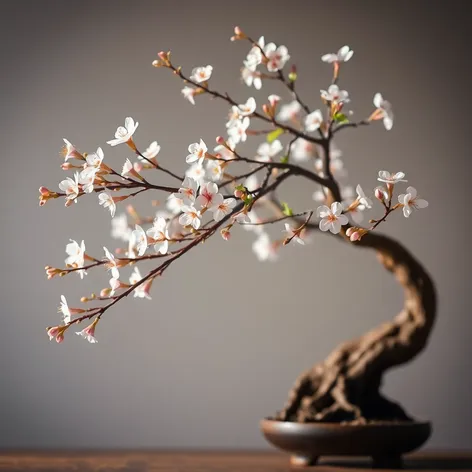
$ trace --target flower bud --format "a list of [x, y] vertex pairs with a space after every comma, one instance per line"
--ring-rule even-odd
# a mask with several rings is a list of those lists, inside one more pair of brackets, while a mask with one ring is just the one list
[[221, 145], [225, 145], [226, 143], [225, 139], [221, 136], [218, 136], [216, 139], [216, 143]]
[[271, 106], [271, 107], [275, 107], [280, 100], [281, 99], [280, 96], [273, 94], [269, 96], [268, 99]]
[[244, 194], [245, 195], [244, 191], [243, 191], [239, 189], [237, 189], [236, 191], [235, 189], [234, 196], [239, 199], [243, 198]]
[[350, 241], [354, 242], [360, 239], [360, 233], [358, 231], [354, 231], [350, 236]]
[[43, 186], [42, 185], [39, 189], [40, 194], [46, 196], [50, 194], [52, 192], [49, 189]]
[[111, 288], [106, 288], [102, 289], [100, 293], [100, 297], [107, 297], [109, 296], [111, 292]]
[[230, 231], [226, 228], [223, 228], [220, 232], [221, 235], [224, 240], [226, 241], [230, 240], [231, 236], [231, 235]]
[[63, 170], [69, 170], [73, 167], [70, 162], [65, 162], [61, 164], [62, 171]]
[[349, 237], [358, 229], [354, 227], [349, 227], [346, 231], [346, 236]]
[[385, 199], [385, 190], [381, 187], [376, 187], [374, 192], [375, 196], [379, 201], [383, 202]]

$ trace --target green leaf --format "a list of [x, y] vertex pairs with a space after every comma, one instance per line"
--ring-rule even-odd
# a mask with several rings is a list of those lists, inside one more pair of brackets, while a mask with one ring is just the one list
[[246, 205], [250, 205], [253, 201], [253, 197], [250, 195], [246, 195], [246, 196], [243, 200], [244, 204]]
[[242, 184], [238, 184], [240, 185], [236, 186], [236, 190], [242, 191], [244, 192], [246, 191], [246, 187]]
[[273, 131], [267, 134], [267, 135], [266, 139], [269, 144], [275, 141], [284, 131], [282, 128], [278, 128]]
[[280, 158], [280, 162], [284, 164], [287, 164], [289, 161], [289, 156], [287, 155], [288, 156], [283, 156]]
[[345, 123], [349, 122], [349, 121], [346, 115], [342, 113], [336, 113], [333, 118], [336, 123]]
[[282, 211], [285, 216], [293, 216], [293, 211], [286, 202], [281, 202], [283, 209]]

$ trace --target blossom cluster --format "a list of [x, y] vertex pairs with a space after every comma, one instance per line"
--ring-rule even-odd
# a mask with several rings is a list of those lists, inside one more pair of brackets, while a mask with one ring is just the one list
[[[244, 60], [241, 75], [243, 82], [257, 93], [265, 82], [278, 83], [283, 89], [256, 101], [255, 95], [239, 101], [210, 87], [215, 69], [210, 65], [194, 67], [188, 77], [172, 60], [170, 52], [160, 52], [152, 65], [169, 69], [185, 83], [181, 95], [195, 106], [197, 96], [207, 95], [225, 101], [230, 107], [224, 128], [227, 137], [216, 136], [216, 146], [210, 149], [203, 138], [190, 144], [182, 155], [187, 167], [183, 176], [164, 167], [160, 144], [155, 140], [142, 152], [134, 139], [139, 123], [129, 116], [107, 143], [112, 147], [124, 144], [137, 157], [134, 162], [128, 157], [117, 171], [100, 146], [92, 153], [81, 153], [69, 140], [64, 139], [62, 170], [73, 172], [60, 182], [58, 193], [40, 186], [40, 205], [63, 196], [67, 208], [87, 194], [98, 193], [98, 203], [111, 214], [111, 236], [123, 245], [112, 251], [103, 245], [103, 255], [98, 258], [86, 252], [85, 242], [71, 239], [66, 246], [65, 268], [45, 267], [48, 279], [76, 272], [81, 280], [94, 268], [101, 267], [110, 275], [108, 286], [93, 294], [82, 297], [81, 302], [98, 304], [89, 308], [70, 307], [65, 296], [61, 296], [59, 311], [62, 315], [62, 323], [48, 328], [48, 336], [60, 343], [70, 327], [89, 320], [90, 324], [76, 333], [91, 343], [97, 343], [95, 331], [104, 313], [129, 294], [141, 299], [150, 299], [153, 282], [176, 260], [218, 232], [225, 241], [229, 241], [235, 224], [255, 234], [252, 250], [260, 261], [275, 261], [283, 247], [293, 243], [303, 246], [312, 240], [311, 234], [317, 230], [340, 236], [356, 244], [383, 223], [392, 212], [401, 209], [407, 219], [416, 210], [427, 207], [428, 202], [419, 197], [414, 187], [407, 187], [405, 193], [395, 194], [396, 188], [406, 181], [404, 172], [378, 171], [378, 183], [369, 193], [359, 185], [354, 188], [348, 185], [341, 152], [333, 140], [336, 134], [347, 128], [357, 128], [381, 119], [387, 131], [393, 128], [392, 106], [379, 92], [373, 95], [374, 110], [362, 121], [352, 121], [351, 98], [348, 91], [339, 86], [340, 70], [355, 54], [349, 46], [343, 46], [336, 53], [323, 54], [320, 59], [333, 67], [332, 81], [319, 93], [320, 107], [313, 109], [303, 102], [295, 87], [299, 77], [286, 46], [266, 41], [263, 35], [255, 42], [237, 26], [231, 39], [249, 41], [250, 49]], [[280, 201], [274, 192], [287, 178], [306, 178], [317, 187], [313, 194], [315, 208], [296, 212], [285, 202]], [[116, 215], [119, 204], [145, 192], [165, 192], [165, 207], [159, 207], [155, 215], [143, 216], [127, 201], [126, 211]], [[364, 213], [374, 208], [374, 202], [381, 206], [383, 214], [362, 227]], [[240, 147], [252, 137], [262, 137], [253, 154], [243, 155]], [[151, 260], [159, 265], [142, 276], [138, 263]], [[273, 225], [279, 228], [274, 237], [268, 229]], [[150, 180], [151, 170], [159, 177], [155, 183]], [[289, 99], [282, 98], [284, 90]]]

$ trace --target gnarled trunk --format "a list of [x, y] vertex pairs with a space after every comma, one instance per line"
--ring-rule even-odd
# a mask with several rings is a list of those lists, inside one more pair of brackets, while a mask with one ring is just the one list
[[276, 418], [285, 421], [312, 422], [328, 422], [384, 420], [403, 421], [411, 420], [402, 407], [382, 396], [379, 390], [384, 372], [389, 368], [403, 364], [411, 360], [425, 347], [435, 319], [436, 311], [436, 295], [433, 282], [424, 268], [401, 244], [386, 236], [368, 232], [359, 242], [352, 244], [361, 247], [374, 249], [380, 261], [387, 270], [391, 271], [404, 288], [405, 298], [404, 308], [392, 321], [381, 325], [359, 338], [342, 344], [330, 354], [324, 362], [315, 365], [299, 377], [289, 394], [289, 398], [283, 410], [277, 413]]

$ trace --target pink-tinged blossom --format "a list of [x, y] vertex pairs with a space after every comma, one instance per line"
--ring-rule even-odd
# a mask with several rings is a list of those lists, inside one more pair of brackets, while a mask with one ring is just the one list
[[223, 198], [221, 195], [221, 198], [217, 199], [215, 197], [215, 201], [212, 207], [210, 207], [210, 211], [212, 211], [213, 215], [213, 219], [217, 222], [221, 221], [224, 217], [231, 213], [232, 209], [236, 206], [236, 200], [233, 198], [228, 198], [221, 201]]
[[119, 278], [119, 270], [117, 264], [117, 262], [113, 254], [105, 247], [103, 247], [105, 254], [105, 260], [108, 262], [104, 265], [110, 270], [112, 276], [115, 280]]
[[267, 59], [267, 68], [269, 72], [275, 72], [281, 70], [283, 68], [290, 58], [290, 56], [288, 53], [288, 49], [283, 45], [278, 47], [273, 43], [268, 43], [264, 48], [264, 53]]
[[306, 131], [310, 132], [315, 131], [319, 129], [323, 121], [323, 116], [321, 110], [320, 111], [319, 109], [314, 111], [305, 117], [304, 122], [304, 126]]
[[244, 142], [247, 140], [247, 136], [246, 132], [250, 124], [250, 120], [247, 116], [240, 120], [236, 120], [235, 124], [230, 128], [228, 129], [228, 133], [233, 142], [237, 144], [240, 142]]
[[280, 110], [277, 115], [277, 120], [282, 122], [293, 121], [298, 121], [302, 112], [302, 108], [300, 104], [297, 100], [294, 100], [288, 104], [285, 104], [280, 107]]
[[196, 200], [195, 207], [199, 209], [212, 207], [215, 204], [223, 202], [223, 196], [218, 193], [218, 185], [212, 182], [208, 182], [200, 187], [200, 193]]
[[169, 236], [167, 228], [167, 224], [166, 220], [162, 217], [157, 217], [154, 221], [153, 226], [147, 230], [146, 235], [150, 237], [154, 246], [155, 252], [163, 255], [168, 252], [169, 241], [168, 243]]
[[201, 83], [205, 82], [209, 80], [212, 74], [213, 68], [211, 65], [208, 65], [204, 67], [197, 67], [193, 69], [190, 78], [192, 81], [197, 83]]
[[398, 198], [399, 203], [403, 206], [403, 213], [405, 217], [409, 217], [414, 210], [425, 208], [428, 206], [428, 202], [426, 200], [422, 199], [417, 196], [417, 192], [415, 188], [410, 186], [406, 189], [407, 193], [399, 195]]
[[65, 161], [72, 158], [83, 160], [84, 158], [82, 154], [78, 152], [74, 146], [65, 138], [63, 138], [63, 140], [65, 144], [63, 148], [62, 154], [63, 154]]
[[[85, 258], [85, 245], [83, 239], [80, 245], [74, 240], [70, 239], [71, 242], [66, 245], [66, 252], [68, 256], [65, 260], [66, 266], [70, 266], [75, 268], [79, 268], [84, 266]], [[77, 272], [81, 279], [87, 274], [85, 270], [79, 270], [75, 272]]]
[[179, 223], [183, 226], [192, 226], [196, 230], [198, 230], [201, 224], [201, 214], [196, 208], [192, 206], [184, 205], [182, 208], [182, 213], [179, 218]]
[[338, 62], [336, 63], [347, 62], [353, 55], [354, 51], [350, 49], [350, 47], [346, 45], [339, 49], [337, 53], [331, 53], [323, 55], [321, 59], [322, 59], [323, 62], [331, 63]]
[[125, 120], [125, 126], [118, 127], [115, 133], [115, 139], [106, 142], [112, 146], [115, 146], [121, 144], [130, 143], [131, 145], [132, 137], [137, 128], [139, 124], [138, 122], [135, 123], [133, 117], [127, 117]]
[[317, 212], [317, 216], [321, 218], [319, 223], [319, 227], [321, 231], [330, 231], [334, 234], [338, 234], [341, 230], [341, 226], [348, 224], [348, 218], [342, 214], [343, 209], [342, 204], [338, 202], [332, 203], [331, 208], [325, 205], [318, 207]]
[[55, 327], [50, 327], [47, 329], [47, 333], [50, 341], [54, 339], [56, 339], [57, 344], [58, 343], [62, 343], [64, 339], [64, 334], [66, 327], [64, 326], [53, 326]]
[[389, 173], [391, 172], [385, 171], [379, 171], [378, 176], [378, 181], [387, 183], [388, 184], [395, 184], [399, 182], [407, 182], [407, 180], [404, 180], [405, 174], [406, 173], [401, 172], [397, 172], [394, 174]]
[[275, 140], [271, 143], [265, 142], [260, 144], [257, 150], [257, 155], [256, 160], [262, 162], [271, 162], [276, 155], [281, 151], [282, 151], [283, 147], [279, 140]]
[[392, 130], [394, 117], [391, 103], [388, 101], [383, 99], [382, 95], [380, 93], [376, 93], [373, 100], [374, 105], [377, 109], [370, 118], [374, 120], [382, 119], [384, 126], [387, 130]]
[[103, 206], [104, 208], [108, 208], [113, 219], [116, 211], [116, 204], [113, 198], [109, 193], [105, 192], [101, 192], [98, 196], [99, 202], [99, 204]]
[[201, 165], [204, 159], [208, 149], [204, 141], [201, 138], [199, 143], [193, 143], [189, 145], [188, 150], [189, 154], [186, 158], [186, 162], [189, 164], [196, 162]]
[[182, 200], [185, 205], [192, 205], [195, 201], [198, 189], [198, 185], [197, 181], [190, 177], [186, 177], [183, 182], [181, 187], [178, 193], [174, 194], [176, 198]]
[[98, 342], [96, 338], [95, 337], [95, 333], [96, 325], [98, 324], [99, 318], [95, 318], [95, 320], [88, 326], [81, 331], [80, 332], [76, 332], [76, 334], [80, 336], [86, 340], [90, 343], [96, 343]]
[[79, 186], [79, 174], [80, 173], [76, 172], [73, 179], [69, 177], [59, 183], [59, 187], [66, 195], [66, 206], [70, 205], [73, 201], [76, 202], [80, 191]]

